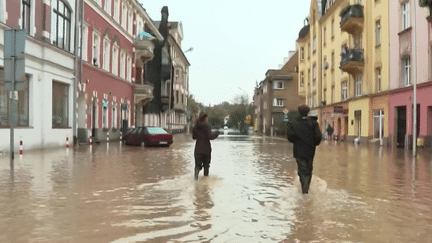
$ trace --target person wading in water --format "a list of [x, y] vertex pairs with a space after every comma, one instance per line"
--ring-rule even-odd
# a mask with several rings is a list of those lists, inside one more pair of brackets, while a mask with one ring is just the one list
[[298, 174], [302, 189], [302, 194], [308, 194], [309, 188], [311, 182], [313, 166], [313, 161], [315, 153], [316, 148], [320, 143], [322, 139], [322, 135], [317, 122], [312, 118], [307, 116], [310, 110], [309, 106], [305, 105], [300, 105], [298, 109], [300, 116], [289, 126], [287, 136], [288, 140], [293, 144], [293, 151], [298, 167]]
[[211, 152], [212, 150], [210, 140], [216, 139], [219, 135], [219, 132], [212, 132], [211, 127], [207, 122], [208, 115], [204, 113], [201, 113], [195, 124], [192, 131], [193, 135], [193, 139], [196, 139], [196, 143], [194, 152], [195, 162], [194, 179], [198, 181], [198, 176], [201, 169], [204, 168], [204, 176], [208, 176], [211, 159]]

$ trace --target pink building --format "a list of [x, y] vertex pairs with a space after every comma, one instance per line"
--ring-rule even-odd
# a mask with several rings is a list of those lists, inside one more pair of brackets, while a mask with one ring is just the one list
[[112, 139], [120, 138], [120, 133], [135, 125], [135, 118], [139, 119], [135, 113], [135, 109], [139, 110], [147, 102], [151, 100], [153, 90], [151, 86], [145, 83], [141, 70], [147, 61], [153, 59], [153, 45], [151, 41], [137, 38], [137, 34], [145, 30], [155, 33], [157, 38], [162, 39], [155, 26], [143, 8], [134, 0], [85, 0], [84, 8], [82, 57], [83, 61], [81, 82], [78, 86], [78, 100], [77, 104], [78, 122], [78, 138], [80, 142], [87, 142], [90, 134], [94, 141], [106, 141], [108, 137]]
[[412, 146], [413, 124], [413, 83], [417, 82], [417, 92], [416, 96], [417, 102], [417, 136], [421, 138], [426, 146], [431, 146], [432, 142], [432, 104], [431, 53], [432, 49], [430, 44], [431, 38], [431, 23], [426, 19], [430, 11], [426, 8], [420, 8], [416, 0], [405, 1], [391, 0], [389, 12], [392, 25], [390, 27], [390, 87], [389, 132], [392, 143], [396, 146]]

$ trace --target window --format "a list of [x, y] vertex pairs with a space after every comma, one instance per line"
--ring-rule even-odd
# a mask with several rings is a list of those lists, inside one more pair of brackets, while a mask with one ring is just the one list
[[326, 104], [327, 98], [327, 90], [325, 87], [323, 94], [323, 98], [324, 104]]
[[334, 71], [335, 65], [335, 54], [333, 49], [331, 56], [331, 70]]
[[92, 64], [96, 66], [99, 66], [100, 48], [100, 39], [98, 35], [99, 34], [93, 33], [93, 43], [92, 60]]
[[264, 94], [267, 93], [267, 85], [264, 85], [263, 92]]
[[127, 75], [126, 80], [131, 81], [131, 77], [132, 65], [132, 59], [128, 54], [127, 59], [127, 68], [126, 73]]
[[125, 60], [126, 56], [125, 58], [125, 53], [122, 51], [120, 55], [120, 77], [123, 79], [125, 79]]
[[88, 27], [85, 25], [83, 25], [83, 31], [82, 46], [83, 44], [82, 53], [82, 57], [84, 61], [88, 61]]
[[52, 94], [52, 128], [63, 128], [68, 127], [69, 115], [69, 85], [54, 81], [53, 80], [52, 89], [53, 89]]
[[308, 43], [308, 59], [310, 59], [311, 50], [310, 43]]
[[304, 60], [304, 47], [301, 47], [300, 52], [300, 59], [303, 60]]
[[311, 72], [309, 68], [308, 70], [308, 85], [310, 85], [311, 81]]
[[111, 0], [105, 0], [104, 7], [105, 11], [111, 16], [112, 15]]
[[312, 101], [312, 107], [316, 107], [317, 105], [317, 96], [315, 92], [314, 91], [312, 98], [313, 96]]
[[129, 9], [128, 14], [128, 30], [127, 30], [130, 34], [134, 34], [132, 33], [133, 29], [133, 18], [132, 11], [133, 10]]
[[409, 2], [404, 2], [401, 7], [402, 9], [402, 30], [405, 30], [410, 27], [409, 12]]
[[323, 43], [325, 46], [326, 42], [326, 27], [324, 27], [323, 30]]
[[103, 101], [102, 120], [103, 128], [107, 128], [109, 127], [108, 124], [108, 102], [105, 98]]
[[175, 103], [178, 104], [179, 102], [179, 90], [176, 90], [175, 99], [176, 99]]
[[267, 109], [267, 102], [264, 102], [263, 107], [265, 109]]
[[71, 11], [67, 5], [61, 0], [53, 0], [52, 7], [53, 12], [51, 18], [51, 40], [52, 44], [58, 46], [58, 47], [67, 51], [70, 51], [71, 33]]
[[316, 66], [314, 63], [312, 71], [312, 86], [315, 87], [316, 83]]
[[410, 59], [409, 57], [402, 59], [403, 67], [403, 77], [404, 85], [406, 86], [410, 85]]
[[313, 52], [317, 51], [316, 50], [316, 36], [314, 36], [313, 39]]
[[106, 40], [104, 40], [104, 44], [103, 61], [103, 67], [106, 71], [110, 71], [109, 69], [110, 53], [110, 43]]
[[6, 0], [0, 0], [0, 22], [6, 22], [5, 18], [6, 14], [7, 10], [6, 12]]
[[309, 92], [308, 97], [307, 104], [308, 106], [312, 106], [312, 97], [310, 93]]
[[334, 31], [334, 19], [332, 19], [331, 26], [331, 37], [333, 38], [335, 34]]
[[342, 82], [342, 92], [341, 96], [342, 100], [343, 101], [347, 99], [347, 82]]
[[355, 90], [356, 96], [361, 96], [362, 94], [362, 75], [361, 74], [357, 75], [357, 76], [355, 80]]
[[124, 2], [122, 5], [122, 14], [121, 12], [122, 17], [121, 26], [125, 29], [126, 29], [127, 19], [127, 8]]
[[117, 112], [116, 107], [116, 106], [115, 102], [112, 102], [112, 108], [111, 121], [111, 125], [113, 128], [117, 128], [117, 118], [116, 120], [117, 115], [116, 110]]
[[114, 16], [113, 16], [115, 21], [120, 22], [120, 7], [119, 0], [114, 0]]
[[376, 24], [376, 46], [380, 45], [381, 43], [380, 32], [381, 30], [380, 21], [377, 21]]
[[284, 87], [282, 86], [284, 86], [282, 81], [275, 81], [273, 84], [274, 87], [272, 88], [277, 89], [283, 89]]
[[303, 70], [300, 74], [300, 86], [304, 86], [304, 73]]
[[31, 19], [30, 21], [31, 13], [31, 7], [30, 0], [22, 0], [22, 14], [21, 18], [22, 22], [21, 24], [21, 28], [26, 30], [26, 31], [30, 36], [30, 29]]
[[334, 103], [335, 101], [335, 86], [332, 86], [331, 89], [331, 102]]
[[[25, 89], [21, 91], [17, 91], [18, 95], [14, 95], [18, 97], [18, 115], [17, 126], [29, 126], [29, 83], [28, 78], [25, 84]], [[5, 127], [9, 126], [9, 94], [10, 92], [5, 89], [3, 78], [4, 76], [4, 70], [0, 68], [0, 127]]]
[[272, 105], [280, 107], [283, 106], [283, 99], [281, 98], [274, 98], [274, 104]]
[[118, 60], [119, 56], [117, 55], [119, 55], [118, 48], [117, 46], [113, 46], [112, 63], [112, 73], [117, 76], [118, 76]]
[[379, 92], [381, 91], [381, 71], [380, 69], [376, 69], [376, 91]]

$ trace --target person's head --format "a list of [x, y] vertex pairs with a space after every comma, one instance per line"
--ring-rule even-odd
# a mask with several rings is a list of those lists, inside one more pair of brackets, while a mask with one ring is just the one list
[[206, 121], [208, 117], [208, 115], [202, 112], [202, 114], [201, 112], [197, 120], [197, 123], [202, 123]]
[[307, 116], [310, 110], [310, 107], [308, 105], [304, 104], [303, 104], [298, 107], [298, 111], [300, 115], [300, 116], [305, 117]]

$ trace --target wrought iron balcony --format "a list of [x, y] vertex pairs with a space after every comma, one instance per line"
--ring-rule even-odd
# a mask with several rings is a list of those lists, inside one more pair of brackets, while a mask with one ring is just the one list
[[143, 83], [145, 84], [134, 84], [134, 100], [135, 104], [141, 102], [144, 104], [148, 103], [149, 102], [153, 99], [153, 89], [154, 89], [152, 85], [148, 83]]
[[340, 13], [341, 20], [340, 23], [341, 30], [349, 33], [350, 34], [357, 34], [362, 32], [363, 28], [364, 17], [363, 12], [363, 8], [361, 4], [353, 4], [355, 5], [350, 5], [344, 8]]
[[341, 70], [350, 74], [354, 76], [363, 71], [364, 65], [364, 63], [363, 50], [359, 49], [346, 49], [342, 52], [342, 56], [340, 64], [340, 68]]

